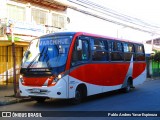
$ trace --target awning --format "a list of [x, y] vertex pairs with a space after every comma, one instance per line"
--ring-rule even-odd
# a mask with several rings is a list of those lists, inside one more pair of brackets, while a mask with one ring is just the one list
[[48, 9], [52, 9], [61, 11], [65, 11], [67, 7], [67, 5], [66, 5], [61, 1], [60, 3], [60, 0], [13, 0], [11, 1], [26, 3], [30, 3], [30, 4], [38, 6], [47, 8]]
[[[29, 45], [29, 42], [21, 41], [15, 41], [15, 45], [17, 46], [21, 46], [24, 47]], [[7, 40], [0, 40], [0, 46], [11, 46], [12, 44], [12, 42]]]

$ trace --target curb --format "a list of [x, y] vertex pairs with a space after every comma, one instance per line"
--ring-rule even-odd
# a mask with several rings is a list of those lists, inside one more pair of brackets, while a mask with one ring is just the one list
[[160, 78], [160, 77], [152, 77], [150, 78], [145, 79], [147, 80], [159, 80]]
[[32, 99], [30, 98], [22, 98], [8, 97], [4, 97], [2, 101], [0, 97], [0, 106], [2, 106], [16, 103], [25, 102], [32, 101]]

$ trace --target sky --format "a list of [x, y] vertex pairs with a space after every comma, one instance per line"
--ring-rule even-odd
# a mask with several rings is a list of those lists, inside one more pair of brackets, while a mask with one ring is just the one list
[[155, 24], [160, 26], [160, 0], [89, 0], [91, 1], [102, 5], [113, 10], [115, 10], [121, 13], [123, 13], [132, 17], [135, 17], [152, 24]]
[[[87, 17], [81, 14], [75, 13], [71, 12], [67, 12], [72, 14], [69, 16], [71, 17], [71, 21], [74, 21], [72, 25], [70, 25], [70, 28], [74, 28], [82, 31], [86, 30], [87, 31], [95, 33], [109, 36], [113, 37], [126, 39], [129, 40], [144, 42], [144, 41], [160, 37], [160, 34], [153, 33], [148, 33], [137, 30], [132, 29], [128, 27], [121, 26], [110, 24], [110, 25], [105, 21], [95, 20], [95, 23], [94, 21], [95, 18], [91, 17]], [[160, 0], [87, 0], [95, 3], [97, 3], [107, 8], [109, 8], [119, 13], [127, 15], [134, 18], [137, 18], [147, 23], [151, 24], [155, 26], [156, 25], [160, 27]], [[77, 23], [77, 19], [74, 18], [76, 18], [80, 19], [79, 15], [80, 16], [85, 18], [82, 20], [80, 20], [79, 24], [75, 24]], [[86, 21], [90, 21], [89, 23], [85, 23], [84, 19], [89, 19]], [[78, 16], [73, 18], [73, 13], [75, 17], [76, 15]], [[84, 26], [86, 27], [82, 28], [80, 27]], [[94, 24], [96, 23], [100, 23], [98, 24]], [[159, 33], [159, 29], [158, 32]]]

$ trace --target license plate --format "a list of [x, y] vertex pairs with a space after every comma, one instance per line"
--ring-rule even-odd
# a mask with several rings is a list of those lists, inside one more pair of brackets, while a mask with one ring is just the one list
[[32, 89], [32, 93], [40, 93], [40, 89]]

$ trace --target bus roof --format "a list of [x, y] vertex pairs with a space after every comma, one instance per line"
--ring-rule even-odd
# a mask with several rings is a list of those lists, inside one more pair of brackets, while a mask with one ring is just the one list
[[74, 35], [78, 32], [54, 32], [56, 33], [52, 33], [41, 36], [42, 37], [49, 37], [55, 35]]
[[128, 40], [116, 38], [107, 36], [95, 34], [84, 32], [54, 32], [56, 33], [51, 33], [46, 35], [40, 36], [43, 37], [47, 37], [55, 35], [75, 35], [75, 34], [88, 36], [95, 37], [103, 38], [107, 39], [120, 41], [129, 42], [133, 43], [142, 44], [142, 42], [140, 42]]

